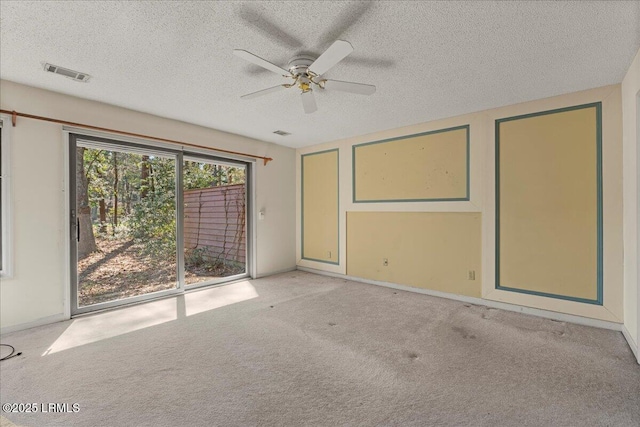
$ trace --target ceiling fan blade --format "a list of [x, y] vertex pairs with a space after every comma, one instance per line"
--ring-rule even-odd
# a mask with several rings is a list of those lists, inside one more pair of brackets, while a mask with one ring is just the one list
[[371, 95], [376, 92], [376, 87], [372, 85], [350, 82], [339, 81], [335, 80], [325, 80], [323, 85], [325, 89], [342, 91], [352, 93], [364, 95]]
[[305, 113], [309, 114], [314, 112], [317, 111], [317, 105], [312, 90], [309, 90], [305, 92], [302, 92], [301, 97], [303, 106]]
[[353, 47], [349, 42], [341, 40], [337, 40], [309, 66], [309, 69], [318, 75], [321, 75], [331, 68], [347, 56], [353, 51]]
[[279, 85], [277, 86], [276, 86], [258, 91], [241, 96], [242, 99], [251, 99], [268, 94], [274, 92], [280, 91], [281, 89], [285, 89], [288, 87], [285, 85]]
[[[263, 13], [256, 9], [250, 6], [245, 6], [240, 12], [240, 17], [252, 28], [257, 30], [272, 41], [290, 50], [298, 50], [303, 47], [303, 43], [273, 21]], [[333, 37], [329, 42], [336, 39], [338, 37]]]
[[245, 50], [236, 49], [233, 51], [234, 55], [235, 55], [243, 59], [280, 75], [290, 75], [290, 72]]
[[352, 27], [356, 26], [378, 5], [374, 2], [353, 2], [345, 5], [339, 16], [332, 20], [329, 28], [318, 38], [319, 42], [318, 46], [324, 46], [339, 38], [344, 34]]

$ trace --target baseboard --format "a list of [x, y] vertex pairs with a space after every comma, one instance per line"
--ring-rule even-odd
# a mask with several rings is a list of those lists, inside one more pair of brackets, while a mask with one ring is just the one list
[[69, 320], [69, 318], [63, 314], [58, 314], [38, 319], [34, 321], [19, 324], [0, 328], [0, 335], [4, 335], [10, 333], [28, 329], [62, 321]]
[[261, 278], [275, 275], [289, 272], [294, 271], [298, 268], [295, 266], [293, 267], [277, 271], [264, 273], [259, 274], [253, 279], [257, 279]]
[[302, 271], [364, 283], [396, 289], [404, 291], [417, 293], [469, 303], [476, 305], [484, 306], [546, 318], [553, 320], [617, 331], [622, 331], [622, 324], [618, 323], [551, 311], [484, 299], [413, 287], [387, 282], [378, 281], [346, 275], [318, 270], [310, 268], [298, 266], [297, 269]]
[[638, 350], [638, 345], [631, 336], [631, 335], [627, 329], [623, 324], [622, 328], [622, 332], [630, 347], [638, 362], [639, 365], [640, 363], [640, 354]]

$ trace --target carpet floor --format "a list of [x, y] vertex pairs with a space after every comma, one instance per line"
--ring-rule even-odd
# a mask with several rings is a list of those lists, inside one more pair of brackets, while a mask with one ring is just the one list
[[296, 271], [256, 280], [251, 280], [4, 335], [1, 342], [12, 345], [23, 354], [0, 363], [1, 403], [35, 403], [36, 413], [2, 412], [5, 421], [21, 426], [509, 426], [640, 426], [640, 369], [621, 333], [571, 324], [434, 297]]

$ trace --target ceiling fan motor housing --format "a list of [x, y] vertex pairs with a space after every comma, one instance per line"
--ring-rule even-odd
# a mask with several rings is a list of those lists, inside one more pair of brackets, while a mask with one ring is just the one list
[[315, 58], [308, 56], [297, 56], [290, 60], [288, 64], [288, 69], [292, 75], [296, 76], [304, 76], [308, 75], [308, 68], [315, 60]]

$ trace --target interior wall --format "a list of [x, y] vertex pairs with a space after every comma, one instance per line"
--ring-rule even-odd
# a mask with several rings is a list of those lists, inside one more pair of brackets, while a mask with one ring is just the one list
[[468, 158], [469, 130], [467, 125], [456, 128], [388, 140], [378, 141], [353, 146], [353, 202], [407, 202], [424, 201], [465, 200], [468, 196]]
[[[12, 210], [13, 216], [13, 274], [11, 278], [3, 278], [0, 287], [0, 326], [5, 330], [63, 319], [68, 316], [68, 298], [66, 216], [67, 173], [65, 164], [66, 138], [61, 125], [18, 117], [17, 126], [11, 129]], [[265, 166], [261, 160], [255, 163], [255, 195], [256, 211], [264, 211], [264, 218], [256, 222], [256, 276], [262, 276], [295, 268], [295, 181], [295, 150], [215, 130], [56, 93], [3, 80], [0, 84], [0, 107], [4, 109], [51, 117], [63, 120], [184, 141], [206, 146], [270, 157], [275, 159]]]
[[599, 105], [591, 105], [585, 108], [544, 112], [540, 115], [511, 117], [497, 123], [496, 149], [498, 202], [496, 208], [498, 233], [496, 281], [499, 287], [523, 292], [546, 294], [571, 299], [596, 302], [599, 296], [598, 242], [599, 228], [598, 208], [599, 117]]
[[339, 258], [339, 233], [338, 218], [339, 214], [338, 197], [338, 168], [339, 162], [337, 149], [323, 152], [307, 154], [301, 158], [302, 182], [302, 191], [301, 195], [302, 201], [302, 258], [335, 264]]
[[[481, 238], [482, 243], [480, 277], [475, 277], [481, 288], [481, 298], [489, 300], [622, 324], [623, 307], [622, 196], [622, 129], [620, 84], [593, 89], [440, 120], [331, 142], [297, 150], [298, 158], [307, 153], [338, 148], [340, 152], [340, 228], [347, 231], [340, 236], [341, 257], [339, 265], [327, 265], [300, 258], [300, 200], [297, 207], [297, 266], [338, 274], [348, 275], [347, 260], [348, 239], [347, 216], [354, 212], [472, 212], [481, 214]], [[602, 103], [603, 242], [604, 288], [603, 305], [598, 305], [496, 289], [495, 280], [495, 121], [504, 118], [598, 102]], [[352, 199], [352, 153], [354, 145], [461, 126], [469, 125], [470, 132], [470, 196], [468, 201], [354, 203]], [[299, 161], [296, 184], [300, 186]], [[457, 274], [465, 275], [469, 272], [461, 268]], [[458, 293], [452, 286], [444, 292]], [[436, 290], [436, 285], [426, 284], [426, 288]], [[398, 257], [399, 252], [392, 252], [389, 258]]]
[[347, 212], [347, 274], [352, 276], [475, 297], [481, 297], [481, 288], [479, 280], [481, 276], [481, 219], [478, 213], [408, 212]]
[[640, 93], [640, 49], [634, 59], [622, 83], [623, 148], [624, 156], [623, 172], [624, 214], [624, 295], [625, 299], [624, 312], [624, 324], [632, 343], [637, 348], [637, 355], [640, 363], [640, 317], [638, 313], [640, 306], [640, 294], [639, 285], [640, 275], [639, 250], [640, 228], [640, 198], [638, 194], [640, 190], [640, 130], [638, 105]]

